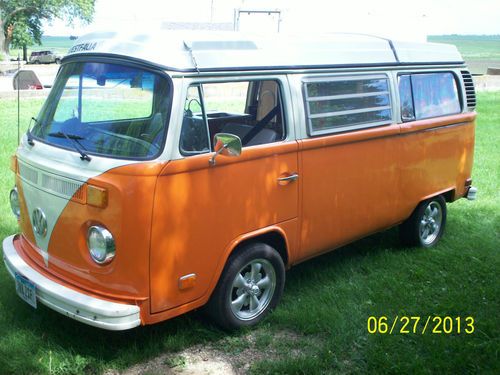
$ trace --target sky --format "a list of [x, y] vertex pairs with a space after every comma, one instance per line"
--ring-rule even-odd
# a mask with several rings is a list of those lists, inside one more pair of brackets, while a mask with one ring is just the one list
[[[139, 30], [159, 27], [164, 22], [218, 22], [233, 23], [235, 9], [281, 9], [280, 33], [326, 32], [345, 32], [368, 33], [403, 40], [425, 39], [426, 35], [441, 34], [500, 34], [500, 0], [408, 0], [352, 0], [337, 2], [333, 0], [162, 0], [96, 0], [96, 9], [93, 23], [85, 26], [77, 22], [69, 27], [62, 21], [55, 21], [51, 24], [44, 24], [45, 35], [81, 35], [89, 31], [100, 30], [114, 31], [133, 27]], [[277, 16], [257, 15], [249, 17], [243, 13], [239, 26], [249, 31], [258, 26], [261, 32], [277, 25]]]

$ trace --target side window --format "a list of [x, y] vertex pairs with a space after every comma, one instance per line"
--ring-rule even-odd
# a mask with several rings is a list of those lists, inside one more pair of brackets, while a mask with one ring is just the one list
[[[407, 75], [401, 75], [399, 78], [399, 88], [400, 92], [402, 120], [407, 121], [424, 119], [454, 114], [461, 113], [461, 107], [455, 78], [452, 72], [446, 72], [444, 73], [422, 73]], [[408, 104], [411, 96], [412, 109]]]
[[241, 139], [243, 147], [252, 146], [280, 141], [286, 136], [280, 86], [276, 80], [259, 80], [256, 81], [206, 83], [191, 87], [187, 97], [181, 134], [180, 146], [181, 154], [186, 155], [209, 152], [212, 146], [210, 142], [217, 133], [228, 133], [236, 135]]
[[309, 134], [314, 135], [327, 134], [388, 124], [392, 122], [392, 114], [388, 78], [384, 75], [338, 77], [323, 79], [317, 79], [306, 81], [304, 85], [304, 92]]

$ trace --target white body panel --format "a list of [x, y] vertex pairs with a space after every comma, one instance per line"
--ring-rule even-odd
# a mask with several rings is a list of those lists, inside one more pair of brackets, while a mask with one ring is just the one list
[[463, 62], [462, 58], [455, 46], [427, 43], [398, 43], [374, 36], [351, 34], [330, 34], [310, 36], [291, 36], [277, 35], [267, 39], [236, 33], [180, 33], [169, 31], [159, 31], [153, 34], [115, 33], [93, 33], [80, 37], [69, 51], [68, 56], [92, 53], [100, 53], [132, 57], [172, 69], [184, 71], [234, 69], [270, 69], [280, 67], [312, 67], [317, 66], [393, 64], [403, 63], [407, 64], [427, 62], [437, 63], [450, 62]]

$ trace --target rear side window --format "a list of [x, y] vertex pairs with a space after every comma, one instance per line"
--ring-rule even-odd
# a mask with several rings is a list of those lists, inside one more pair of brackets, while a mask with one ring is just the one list
[[325, 79], [313, 79], [304, 81], [304, 93], [309, 135], [319, 135], [383, 125], [391, 123], [392, 115], [390, 95], [388, 78], [384, 75], [372, 75], [368, 76], [338, 77], [332, 77]]
[[461, 113], [461, 108], [455, 76], [450, 72], [442, 73], [423, 73], [403, 75], [399, 75], [399, 90], [401, 105], [401, 116], [403, 121], [408, 121], [424, 119], [454, 114]]

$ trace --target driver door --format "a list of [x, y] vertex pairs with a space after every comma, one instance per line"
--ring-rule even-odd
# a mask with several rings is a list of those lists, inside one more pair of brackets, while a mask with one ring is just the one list
[[[159, 177], [155, 195], [151, 249], [151, 311], [155, 313], [200, 299], [207, 298], [216, 282], [234, 240], [245, 234], [277, 224], [296, 234], [298, 203], [298, 182], [293, 179], [284, 182], [278, 179], [298, 174], [297, 152], [298, 148], [291, 120], [286, 114], [291, 112], [286, 77], [267, 78], [241, 82], [193, 84], [188, 88], [184, 106], [184, 114], [178, 144], [178, 159], [168, 163]], [[242, 154], [237, 157], [217, 156], [215, 165], [210, 165], [209, 161], [213, 154], [212, 136], [221, 132], [236, 134], [244, 141]], [[188, 275], [195, 275], [195, 283], [191, 288], [181, 289], [181, 280]]]

